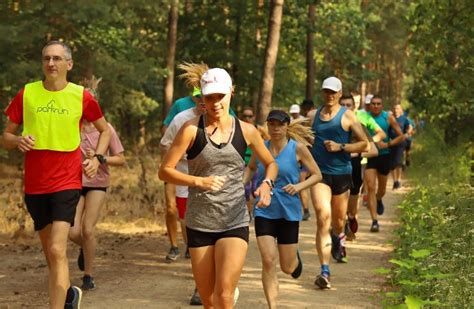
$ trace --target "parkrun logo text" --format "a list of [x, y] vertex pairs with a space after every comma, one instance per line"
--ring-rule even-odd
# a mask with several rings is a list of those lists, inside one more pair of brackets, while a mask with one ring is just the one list
[[49, 113], [64, 114], [68, 115], [69, 113], [70, 112], [66, 109], [62, 109], [56, 108], [54, 106], [55, 101], [54, 99], [49, 102], [48, 102], [46, 106], [41, 106], [37, 107], [37, 113]]

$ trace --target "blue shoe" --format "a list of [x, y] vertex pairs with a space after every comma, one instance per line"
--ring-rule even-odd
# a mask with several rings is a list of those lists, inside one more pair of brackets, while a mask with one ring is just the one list
[[379, 200], [377, 200], [377, 214], [379, 215], [383, 215], [384, 211], [384, 205], [381, 199]]
[[190, 305], [193, 306], [202, 306], [202, 302], [198, 291], [196, 287], [194, 291], [194, 292], [190, 300]]
[[74, 292], [74, 297], [72, 301], [70, 303], [66, 302], [64, 308], [67, 309], [80, 309], [80, 305], [82, 297], [82, 290], [79, 288], [75, 286], [71, 286], [71, 290], [72, 288]]

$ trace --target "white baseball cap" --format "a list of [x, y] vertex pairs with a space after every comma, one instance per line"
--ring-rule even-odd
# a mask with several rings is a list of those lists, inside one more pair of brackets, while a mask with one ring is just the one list
[[373, 94], [367, 94], [364, 101], [365, 104], [371, 104], [371, 101], [374, 96]]
[[300, 106], [298, 104], [294, 104], [290, 106], [289, 112], [290, 114], [295, 113], [300, 113]]
[[341, 90], [342, 90], [342, 83], [338, 78], [334, 77], [328, 77], [330, 78], [326, 78], [323, 82], [321, 90], [322, 89], [328, 89], [337, 92]]
[[200, 81], [201, 87], [201, 91], [203, 95], [214, 94], [212, 93], [230, 94], [232, 91], [232, 80], [230, 76], [225, 69], [218, 68], [212, 68], [205, 72], [202, 76]]

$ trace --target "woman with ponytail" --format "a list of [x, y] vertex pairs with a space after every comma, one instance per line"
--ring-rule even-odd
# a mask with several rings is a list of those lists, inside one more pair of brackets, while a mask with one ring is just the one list
[[[271, 203], [269, 207], [265, 208], [254, 207], [255, 227], [258, 245], [262, 260], [262, 283], [269, 308], [277, 308], [278, 282], [276, 267], [278, 256], [281, 270], [296, 279], [301, 275], [303, 266], [298, 250], [299, 223], [302, 219], [302, 208], [298, 193], [302, 190], [314, 185], [322, 179], [321, 173], [308, 148], [308, 141], [314, 138], [312, 130], [303, 124], [304, 120], [296, 120], [290, 123], [290, 117], [286, 112], [279, 110], [272, 110], [267, 117], [267, 127], [271, 140], [264, 142], [277, 163], [279, 168], [277, 177], [273, 186]], [[260, 176], [257, 185], [265, 181], [262, 173], [264, 167], [255, 156], [252, 156], [243, 180], [248, 180], [257, 169]], [[306, 168], [311, 176], [300, 183], [300, 164]]]

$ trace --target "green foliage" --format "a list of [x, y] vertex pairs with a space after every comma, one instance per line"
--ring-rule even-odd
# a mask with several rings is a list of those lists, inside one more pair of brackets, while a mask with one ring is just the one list
[[414, 141], [420, 143], [415, 153], [410, 177], [417, 185], [407, 196], [399, 207], [401, 212], [401, 225], [397, 232], [399, 242], [395, 257], [389, 261], [394, 265], [389, 275], [391, 283], [399, 289], [396, 293], [386, 294], [385, 305], [405, 304], [409, 308], [420, 308], [426, 306], [473, 307], [474, 301], [471, 288], [474, 282], [474, 268], [472, 262], [472, 246], [474, 234], [474, 200], [473, 189], [469, 185], [469, 164], [468, 155], [463, 148], [449, 148], [445, 146], [438, 131], [430, 128]]
[[445, 141], [456, 145], [457, 137], [473, 137], [472, 130], [466, 131], [463, 126], [465, 122], [474, 120], [474, 90], [472, 86], [474, 82], [474, 58], [472, 57], [474, 29], [474, 20], [472, 16], [472, 1], [466, 0], [452, 1], [444, 0], [440, 1], [430, 0], [425, 0], [410, 4], [411, 37], [410, 42], [412, 74], [414, 78], [410, 96], [410, 100], [417, 110], [422, 113], [429, 119], [441, 125], [445, 132]]

